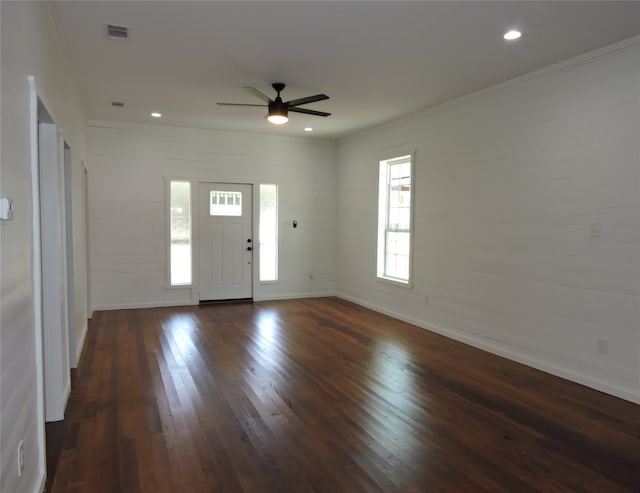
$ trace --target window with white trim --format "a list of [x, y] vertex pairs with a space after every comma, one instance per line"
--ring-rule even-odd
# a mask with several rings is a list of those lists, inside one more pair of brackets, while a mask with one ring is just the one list
[[378, 234], [377, 277], [383, 279], [409, 285], [411, 281], [412, 189], [412, 155], [405, 155], [381, 161], [379, 169], [379, 199]]
[[190, 285], [192, 281], [191, 236], [191, 184], [187, 181], [172, 181], [169, 184], [169, 230], [170, 256], [169, 260], [170, 268], [170, 286], [181, 286]]
[[273, 184], [260, 184], [260, 207], [259, 226], [260, 282], [278, 281], [278, 210], [277, 206], [278, 202], [278, 194], [277, 185]]

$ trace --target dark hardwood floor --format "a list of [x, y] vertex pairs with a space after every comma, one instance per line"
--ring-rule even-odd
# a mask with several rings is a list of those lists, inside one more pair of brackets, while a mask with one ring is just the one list
[[640, 407], [475, 349], [335, 298], [287, 301], [97, 312], [91, 321], [85, 349], [78, 367], [60, 445], [61, 452], [50, 489], [54, 492], [228, 492], [232, 493], [283, 492], [592, 492], [597, 493], [640, 492]]

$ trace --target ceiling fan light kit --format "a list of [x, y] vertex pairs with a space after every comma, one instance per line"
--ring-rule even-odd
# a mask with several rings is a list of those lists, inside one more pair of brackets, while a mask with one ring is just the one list
[[270, 114], [267, 118], [267, 120], [271, 123], [276, 125], [280, 125], [288, 122], [288, 116], [279, 114]]
[[300, 108], [298, 106], [327, 99], [330, 99], [327, 95], [321, 94], [284, 102], [279, 94], [286, 87], [284, 83], [273, 83], [272, 86], [277, 93], [277, 97], [273, 100], [258, 90], [252, 87], [243, 87], [244, 90], [264, 101], [266, 104], [259, 105], [255, 104], [229, 103], [216, 103], [222, 106], [268, 106], [267, 120], [272, 124], [281, 125], [288, 121], [288, 115], [289, 111], [324, 117], [330, 116], [330, 113]]
[[273, 124], [280, 125], [288, 122], [288, 109], [281, 99], [279, 95], [275, 101], [269, 102], [268, 107], [268, 111], [267, 120]]

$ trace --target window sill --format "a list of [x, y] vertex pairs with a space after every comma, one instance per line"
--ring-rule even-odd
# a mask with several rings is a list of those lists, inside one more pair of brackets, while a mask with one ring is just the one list
[[410, 289], [414, 287], [412, 281], [403, 281], [391, 278], [386, 277], [376, 276], [376, 281], [383, 283], [401, 287]]
[[194, 286], [191, 284], [187, 284], [175, 285], [165, 284], [164, 287], [165, 290], [177, 290], [190, 289]]

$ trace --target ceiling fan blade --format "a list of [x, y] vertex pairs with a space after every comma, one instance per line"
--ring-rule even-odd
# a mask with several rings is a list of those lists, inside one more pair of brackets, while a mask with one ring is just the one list
[[322, 94], [318, 94], [316, 95], [307, 97], [294, 100], [288, 101], [289, 108], [318, 101], [329, 99], [329, 96]]
[[218, 102], [217, 105], [224, 106], [238, 106], [257, 107], [267, 107], [267, 105], [263, 104], [254, 104], [234, 103], [230, 103]]
[[294, 107], [289, 107], [288, 111], [293, 112], [302, 113], [312, 115], [326, 117], [331, 115], [331, 113], [317, 111], [315, 110], [306, 109]]
[[253, 87], [242, 87], [244, 88], [242, 89], [251, 94], [268, 103], [273, 101], [266, 95], [260, 91]]

